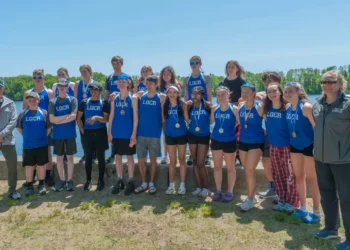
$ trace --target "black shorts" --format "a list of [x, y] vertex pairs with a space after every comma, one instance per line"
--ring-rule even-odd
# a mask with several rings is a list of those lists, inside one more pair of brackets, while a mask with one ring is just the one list
[[189, 131], [187, 135], [188, 143], [191, 144], [198, 144], [209, 145], [210, 139], [210, 135], [204, 136], [199, 136], [195, 135], [190, 132]]
[[299, 153], [304, 155], [305, 156], [313, 157], [313, 152], [314, 148], [312, 143], [311, 145], [303, 149], [297, 149], [292, 146], [290, 146], [290, 152], [293, 153]]
[[165, 134], [165, 140], [166, 144], [171, 146], [176, 145], [183, 145], [187, 144], [188, 138], [187, 139], [187, 135], [188, 134], [176, 137], [166, 136]]
[[224, 153], [233, 153], [237, 151], [237, 144], [236, 140], [231, 141], [227, 142], [221, 142], [214, 139], [211, 139], [211, 149], [212, 151], [219, 150], [223, 150]]
[[58, 140], [54, 140], [54, 154], [56, 154], [58, 156], [69, 155], [73, 155], [77, 153], [76, 139], [75, 138], [73, 139], [68, 139]]
[[112, 154], [114, 155], [118, 154], [119, 155], [132, 155], [136, 154], [136, 145], [133, 145], [133, 147], [129, 147], [130, 141], [130, 139], [113, 138], [112, 143]]
[[265, 140], [263, 153], [263, 157], [268, 158], [270, 157], [270, 145], [268, 141], [268, 137], [266, 133], [265, 138]]
[[260, 149], [263, 153], [264, 151], [264, 143], [247, 143], [239, 142], [239, 144], [238, 149], [242, 151], [246, 151], [246, 152], [250, 150], [256, 149]]
[[101, 128], [97, 129], [87, 130], [85, 128], [84, 132], [84, 136], [83, 134], [85, 147], [87, 149], [96, 149], [107, 150], [109, 147], [108, 143], [107, 128]]
[[49, 162], [48, 153], [48, 145], [46, 145], [44, 146], [32, 149], [23, 149], [23, 158], [22, 165], [23, 167], [28, 166], [43, 166]]

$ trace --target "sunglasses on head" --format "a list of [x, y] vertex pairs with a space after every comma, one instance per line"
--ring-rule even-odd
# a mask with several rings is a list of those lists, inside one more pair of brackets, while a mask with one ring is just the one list
[[321, 84], [327, 84], [325, 85], [331, 84], [335, 84], [338, 82], [335, 80], [323, 80], [322, 79]]
[[43, 76], [33, 76], [33, 80], [39, 79], [39, 80], [43, 79]]
[[292, 82], [287, 82], [286, 85], [296, 85], [296, 82], [290, 81]]
[[191, 64], [189, 65], [194, 66], [199, 64], [199, 62], [197, 61], [193, 61], [189, 63]]

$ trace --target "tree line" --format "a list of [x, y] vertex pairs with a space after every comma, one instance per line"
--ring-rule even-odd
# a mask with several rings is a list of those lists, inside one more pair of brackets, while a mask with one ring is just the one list
[[[319, 94], [322, 92], [320, 83], [322, 74], [330, 70], [336, 70], [343, 74], [346, 80], [350, 83], [350, 64], [343, 66], [332, 66], [325, 69], [309, 68], [292, 69], [287, 71], [287, 73], [279, 72], [282, 77], [282, 84], [291, 81], [296, 81], [302, 84], [308, 94]], [[6, 88], [6, 96], [16, 101], [22, 100], [23, 94], [25, 91], [33, 87], [33, 83], [32, 76], [28, 75], [18, 75], [20, 76], [6, 77], [0, 77], [0, 79], [4, 79]], [[261, 79], [263, 72], [259, 73], [246, 72], [245, 79], [248, 82], [254, 83], [259, 91], [264, 89], [262, 80]], [[212, 90], [214, 95], [215, 90], [219, 84], [224, 78], [224, 76], [219, 76], [212, 74], [210, 74], [213, 86]], [[50, 74], [45, 74], [45, 85], [50, 88], [51, 88], [53, 84], [57, 82], [57, 77]], [[93, 79], [104, 84], [107, 76], [102, 73], [94, 72], [93, 75]], [[70, 81], [75, 82], [81, 79], [81, 77], [76, 77], [70, 77]], [[135, 84], [139, 76], [135, 75], [132, 78]], [[179, 81], [182, 83], [184, 78], [183, 76], [178, 76]], [[347, 94], [350, 90], [350, 84], [348, 84]]]

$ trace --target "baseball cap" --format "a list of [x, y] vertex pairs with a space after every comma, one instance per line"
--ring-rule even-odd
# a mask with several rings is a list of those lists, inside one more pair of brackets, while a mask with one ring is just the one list
[[39, 94], [33, 91], [29, 93], [26, 97], [27, 100], [30, 96], [31, 97], [36, 98], [40, 100]]
[[175, 90], [179, 93], [179, 89], [174, 85], [171, 85], [167, 90], [166, 92], [167, 94], [170, 89], [174, 89]]
[[5, 87], [5, 83], [4, 80], [0, 79], [0, 86], [1, 86]]
[[57, 85], [61, 85], [65, 86], [69, 85], [70, 82], [68, 82], [70, 81], [64, 78], [60, 78], [58, 81]]
[[151, 75], [147, 77], [146, 80], [152, 82], [156, 83], [157, 85], [158, 81], [158, 77], [155, 75]]
[[251, 89], [253, 89], [251, 90], [255, 92], [256, 90], [256, 88], [254, 84], [247, 82], [245, 83], [240, 87], [247, 87]]
[[94, 82], [91, 84], [90, 85], [91, 90], [92, 88], [95, 89], [99, 89], [97, 90], [102, 91], [103, 87], [99, 82]]
[[123, 73], [121, 74], [117, 77], [117, 81], [120, 80], [129, 80], [130, 78], [127, 74]]

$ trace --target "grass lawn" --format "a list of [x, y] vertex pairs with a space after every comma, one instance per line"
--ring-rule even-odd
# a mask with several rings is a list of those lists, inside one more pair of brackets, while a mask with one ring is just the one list
[[[74, 192], [52, 192], [42, 197], [34, 196], [15, 202], [7, 198], [7, 181], [0, 181], [0, 194], [4, 194], [0, 197], [0, 249], [140, 249], [248, 249], [331, 249], [336, 242], [319, 240], [314, 239], [313, 234], [323, 225], [307, 225], [284, 214], [273, 212], [271, 200], [261, 201], [252, 211], [245, 213], [240, 212], [239, 205], [242, 197], [238, 194], [232, 204], [213, 203], [209, 197], [205, 200], [193, 197], [189, 193], [186, 197], [174, 196], [166, 196], [163, 190], [159, 190], [158, 194], [151, 196], [147, 193], [127, 197], [123, 195], [111, 195], [108, 186], [101, 194], [94, 191], [84, 192], [80, 184]], [[344, 229], [341, 227], [341, 235], [344, 236]], [[20, 188], [21, 194], [25, 191]]]

